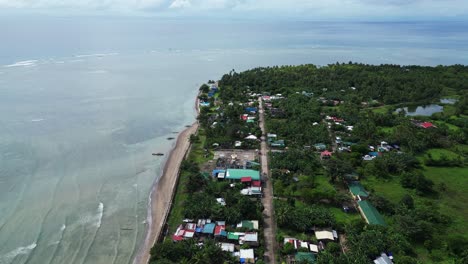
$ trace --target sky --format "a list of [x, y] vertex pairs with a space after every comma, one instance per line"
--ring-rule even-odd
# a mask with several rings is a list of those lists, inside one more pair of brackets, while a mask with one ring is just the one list
[[109, 14], [155, 16], [190, 16], [211, 17], [256, 18], [298, 18], [310, 20], [344, 20], [348, 19], [359, 20], [465, 20], [468, 15], [468, 0], [463, 0], [0, 0], [0, 13], [31, 12], [45, 12], [63, 14]]

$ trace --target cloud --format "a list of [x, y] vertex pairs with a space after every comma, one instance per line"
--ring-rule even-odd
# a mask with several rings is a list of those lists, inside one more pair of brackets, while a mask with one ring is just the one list
[[174, 3], [173, 1], [169, 7], [170, 8], [187, 8], [191, 7], [191, 4], [190, 0], [175, 0]]
[[275, 18], [282, 16], [297, 17], [309, 19], [338, 18], [357, 18], [361, 19], [372, 18], [382, 19], [396, 17], [416, 18], [420, 17], [431, 18], [468, 15], [468, 2], [464, 0], [0, 0], [0, 9], [49, 9], [86, 10], [98, 10], [103, 12], [117, 10], [124, 12], [146, 12], [146, 14], [165, 13], [200, 15], [206, 16], [208, 11], [216, 11], [207, 14], [222, 16], [254, 17], [259, 16]]

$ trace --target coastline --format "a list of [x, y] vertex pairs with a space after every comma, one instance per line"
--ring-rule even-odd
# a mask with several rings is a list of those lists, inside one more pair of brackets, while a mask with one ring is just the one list
[[[189, 139], [190, 135], [195, 133], [198, 129], [198, 121], [195, 121], [191, 126], [185, 129], [178, 135], [175, 146], [170, 152], [164, 166], [163, 172], [158, 180], [153, 185], [149, 197], [148, 207], [147, 228], [143, 245], [141, 246], [133, 260], [133, 264], [147, 264], [150, 259], [150, 251], [163, 229], [164, 224], [171, 208], [172, 199], [175, 192], [179, 176], [180, 166], [182, 162], [189, 150], [191, 145]], [[198, 116], [199, 111], [199, 104], [198, 93], [195, 102], [195, 109]]]

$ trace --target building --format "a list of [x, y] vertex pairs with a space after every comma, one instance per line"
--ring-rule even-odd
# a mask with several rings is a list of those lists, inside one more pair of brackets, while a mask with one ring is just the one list
[[362, 200], [367, 199], [369, 195], [362, 185], [357, 181], [351, 181], [353, 182], [349, 182], [348, 185], [350, 192], [352, 196], [355, 200]]
[[237, 224], [237, 228], [248, 228], [250, 230], [258, 230], [259, 226], [259, 224], [258, 220], [244, 220]]
[[313, 253], [305, 252], [297, 252], [295, 255], [295, 262], [298, 263], [307, 263], [311, 264], [315, 263], [315, 256]]
[[420, 123], [419, 126], [425, 129], [435, 127], [435, 125], [434, 125], [430, 122], [422, 122], [424, 123]]
[[228, 169], [226, 172], [225, 179], [237, 181], [241, 181], [242, 178], [245, 178], [250, 177], [251, 180], [256, 181], [260, 181], [260, 175], [259, 171], [246, 169]]
[[245, 235], [244, 236], [239, 238], [239, 242], [242, 246], [242, 244], [246, 244], [250, 246], [254, 246], [255, 247], [259, 245], [258, 240], [258, 233], [256, 232], [248, 232], [250, 233], [245, 233]]
[[240, 261], [240, 263], [255, 263], [255, 259], [254, 250], [252, 249], [240, 249], [239, 255]]
[[393, 262], [387, 254], [383, 253], [381, 253], [381, 256], [377, 258], [373, 261], [376, 264], [393, 264]]
[[382, 216], [372, 204], [366, 200], [362, 200], [357, 202], [359, 207], [358, 208], [361, 214], [365, 220], [367, 224], [377, 225], [381, 225], [385, 226], [386, 224], [384, 219]]
[[337, 232], [333, 230], [334, 231], [330, 231], [324, 230], [322, 231], [315, 231], [315, 235], [318, 241], [319, 240], [328, 240], [333, 241], [337, 239], [338, 237]]
[[271, 147], [273, 147], [284, 148], [285, 146], [285, 141], [283, 140], [273, 140], [275, 141], [270, 141], [269, 143]]
[[321, 151], [326, 150], [326, 145], [323, 143], [316, 143], [318, 144], [314, 144], [314, 146], [317, 151]]
[[320, 155], [321, 159], [324, 160], [322, 159], [327, 159], [331, 158], [332, 154], [333, 153], [327, 150], [326, 150], [320, 153]]

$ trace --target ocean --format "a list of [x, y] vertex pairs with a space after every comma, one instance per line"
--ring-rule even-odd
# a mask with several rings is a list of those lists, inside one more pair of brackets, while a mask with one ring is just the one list
[[403, 22], [397, 23], [291, 22], [195, 20], [117, 17], [54, 17], [21, 15], [0, 17], [0, 204], [0, 264], [46, 263], [89, 264], [131, 263], [145, 236], [149, 192], [154, 181], [160, 176], [165, 157], [151, 156], [153, 152], [169, 152], [175, 142], [166, 140], [195, 121], [194, 101], [199, 85], [210, 79], [217, 79], [231, 70], [241, 71], [252, 67], [311, 63], [322, 65], [338, 62], [348, 62], [437, 65], [438, 64], [468, 64], [468, 22]]

